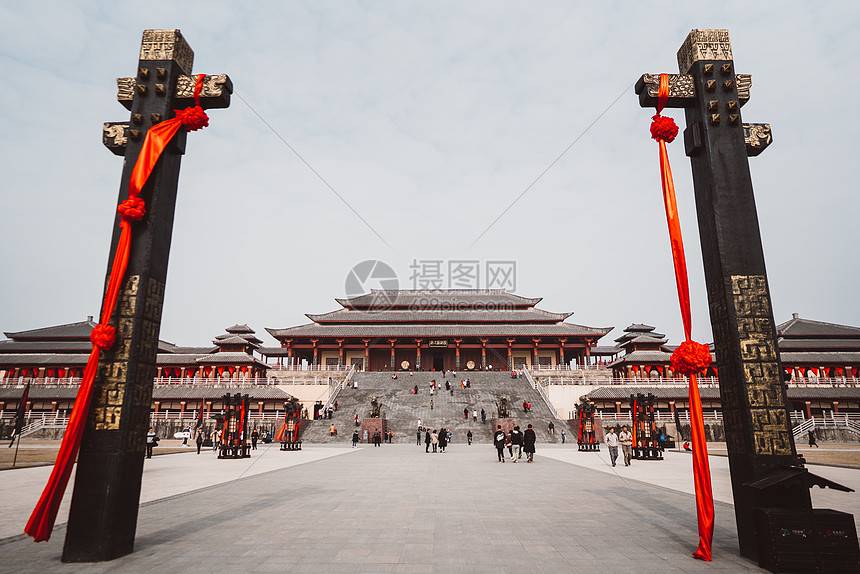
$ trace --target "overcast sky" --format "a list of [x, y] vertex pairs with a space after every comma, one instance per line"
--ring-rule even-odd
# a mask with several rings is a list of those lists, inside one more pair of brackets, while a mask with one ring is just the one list
[[[858, 173], [857, 112], [860, 102], [857, 50], [860, 8], [858, 2], [578, 2], [318, 1], [302, 2], [2, 2], [0, 46], [0, 162], [3, 177], [0, 198], [0, 331], [18, 331], [98, 316], [122, 163], [100, 143], [103, 121], [128, 121], [129, 114], [116, 100], [115, 77], [134, 75], [143, 28], [179, 28], [195, 52], [194, 73], [229, 74], [236, 88], [231, 108], [210, 111], [210, 128], [190, 134], [181, 172], [161, 338], [182, 345], [203, 345], [233, 323], [248, 323], [270, 346], [276, 343], [263, 330], [307, 323], [304, 314], [334, 311], [351, 267], [367, 259], [383, 260], [397, 272], [401, 288], [411, 288], [410, 263], [418, 261], [516, 261], [516, 293], [545, 299], [538, 306], [554, 312], [574, 312], [569, 322], [617, 328], [600, 342], [607, 345], [630, 323], [649, 323], [678, 343], [682, 334], [661, 194], [656, 144], [649, 136], [650, 110], [640, 108], [632, 85], [642, 73], [677, 72], [676, 51], [692, 28], [729, 28], [737, 72], [752, 74], [751, 101], [742, 109], [743, 121], [771, 123], [775, 142], [751, 166], [776, 320], [783, 323], [794, 311], [807, 318], [858, 326]], [[680, 140], [669, 146], [690, 270], [694, 339], [711, 341], [689, 163]], [[552, 164], [550, 168], [494, 226], [486, 228]], [[297, 151], [325, 183], [277, 137]], [[370, 225], [363, 223], [328, 185]], [[683, 112], [672, 114], [683, 128]]]

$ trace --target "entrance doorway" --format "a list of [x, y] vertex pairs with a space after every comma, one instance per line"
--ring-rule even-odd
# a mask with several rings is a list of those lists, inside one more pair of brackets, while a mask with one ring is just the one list
[[434, 351], [433, 356], [433, 371], [440, 371], [444, 369], [444, 354], [440, 351]]

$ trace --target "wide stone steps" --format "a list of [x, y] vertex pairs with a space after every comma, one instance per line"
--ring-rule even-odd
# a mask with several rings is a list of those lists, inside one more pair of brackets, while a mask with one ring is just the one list
[[[516, 418], [522, 430], [531, 422], [537, 433], [539, 443], [560, 442], [560, 431], [563, 426], [570, 437], [572, 432], [566, 422], [555, 419], [538, 393], [523, 379], [513, 379], [506, 373], [470, 372], [444, 378], [437, 372], [416, 372], [411, 377], [408, 373], [398, 373], [398, 379], [392, 379], [392, 373], [356, 373], [354, 379], [358, 385], [357, 389], [348, 388], [342, 391], [337, 399], [339, 407], [332, 419], [314, 421], [305, 430], [303, 441], [310, 443], [350, 443], [354, 427], [353, 418], [356, 413], [363, 419], [369, 415], [372, 396], [376, 396], [382, 407], [382, 414], [397, 443], [415, 443], [419, 418], [422, 425], [434, 429], [445, 428], [451, 430], [453, 444], [466, 443], [466, 433], [471, 429], [474, 443], [492, 443], [491, 419], [496, 416], [498, 398], [507, 396], [512, 418]], [[461, 389], [459, 382], [468, 376], [472, 388]], [[333, 422], [338, 432], [337, 438], [329, 437], [329, 427]], [[444, 385], [446, 379], [454, 386], [453, 394], [445, 392]], [[430, 380], [435, 378], [438, 390], [430, 396]], [[522, 407], [523, 400], [531, 403], [531, 412], [524, 413]], [[551, 435], [546, 431], [551, 420], [555, 425], [555, 434]], [[480, 413], [482, 408], [486, 411], [487, 423], [481, 424]], [[478, 410], [478, 421], [472, 419], [472, 410]], [[468, 409], [469, 416], [464, 421], [463, 410]], [[411, 393], [415, 385], [419, 386], [418, 394]], [[430, 407], [431, 398], [434, 404]]]

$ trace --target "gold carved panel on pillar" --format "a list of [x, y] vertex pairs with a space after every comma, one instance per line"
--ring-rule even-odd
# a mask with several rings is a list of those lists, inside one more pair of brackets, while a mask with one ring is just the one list
[[775, 330], [766, 280], [764, 275], [744, 276], [733, 275], [731, 296], [737, 321], [746, 400], [750, 412], [756, 454], [792, 455], [784, 390], [781, 384], [781, 372], [778, 355], [773, 336]]
[[185, 74], [191, 75], [194, 56], [193, 51], [183, 37], [178, 29], [167, 29], [165, 30], [144, 30], [142, 39], [140, 55], [140, 60], [160, 60], [175, 61]]
[[695, 62], [705, 60], [733, 60], [728, 29], [694, 29], [689, 34], [685, 41], [678, 51], [677, 57], [680, 73], [687, 74]]

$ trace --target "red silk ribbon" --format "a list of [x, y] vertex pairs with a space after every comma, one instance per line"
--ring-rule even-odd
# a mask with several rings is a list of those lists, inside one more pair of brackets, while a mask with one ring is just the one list
[[[660, 74], [657, 113], [653, 118], [652, 137], [658, 141], [661, 179], [680, 308], [686, 341], [691, 342], [691, 322], [690, 299], [685, 255], [676, 202], [673, 180], [665, 142], [671, 142], [677, 134], [677, 128], [671, 118], [665, 118], [660, 115], [668, 99], [669, 90], [667, 74]], [[710, 562], [712, 555], [711, 550], [714, 522], [714, 506], [703, 418], [702, 406], [695, 373], [689, 373], [689, 392], [694, 484], [695, 488], [699, 541], [698, 547], [693, 557]]]
[[183, 110], [177, 110], [178, 117], [161, 122], [148, 130], [141, 150], [132, 172], [129, 188], [129, 199], [122, 202], [119, 207], [121, 233], [114, 256], [99, 323], [94, 329], [91, 338], [93, 345], [52, 472], [39, 500], [31, 515], [24, 531], [37, 542], [49, 540], [79, 449], [91, 403], [93, 384], [99, 361], [100, 349], [110, 349], [113, 345], [114, 327], [108, 325], [118, 298], [118, 293], [128, 265], [131, 242], [131, 222], [141, 220], [145, 213], [145, 203], [139, 196], [163, 151], [181, 126], [189, 130], [199, 129], [208, 124], [208, 119], [199, 104], [199, 95], [205, 75], [201, 74], [197, 76], [194, 93], [195, 105], [191, 114], [182, 114]]

